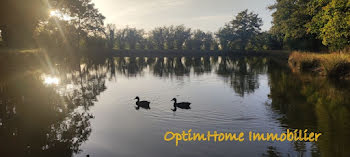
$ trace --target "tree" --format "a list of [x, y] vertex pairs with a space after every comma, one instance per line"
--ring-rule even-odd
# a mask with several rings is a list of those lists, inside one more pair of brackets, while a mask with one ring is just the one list
[[306, 24], [311, 21], [312, 17], [308, 12], [308, 8], [310, 0], [277, 0], [275, 4], [269, 7], [269, 9], [275, 11], [272, 15], [273, 19], [273, 25], [270, 31], [276, 36], [282, 39], [287, 49], [294, 49], [315, 50], [319, 50], [321, 47], [321, 41], [316, 38], [316, 35], [311, 34], [307, 32]]
[[155, 28], [155, 29], [151, 31], [151, 38], [152, 38], [156, 48], [162, 50], [163, 50], [165, 46], [166, 36], [166, 28], [164, 27], [159, 27]]
[[309, 32], [317, 36], [321, 40], [324, 45], [330, 47], [331, 50], [338, 50], [344, 48], [350, 44], [350, 2], [349, 0], [331, 0], [325, 1], [311, 0], [308, 10], [310, 16], [312, 16], [312, 20], [306, 24]]
[[199, 30], [195, 30], [193, 33], [192, 39], [192, 43], [193, 49], [197, 50], [201, 50], [203, 47], [204, 42], [206, 35], [203, 31]]
[[236, 49], [245, 50], [249, 48], [248, 45], [254, 43], [252, 42], [256, 39], [255, 38], [260, 32], [262, 24], [262, 19], [258, 17], [258, 14], [255, 14], [251, 12], [248, 13], [248, 9], [241, 12], [237, 14], [237, 15], [230, 23], [226, 24], [224, 28], [222, 28], [218, 31], [217, 36], [219, 38], [222, 49], [226, 50], [229, 49]]
[[145, 39], [144, 38], [144, 34], [145, 34], [143, 29], [137, 30], [139, 29], [127, 27], [123, 29], [117, 31], [116, 36], [116, 42], [119, 49], [125, 49], [127, 45], [129, 49], [136, 49], [138, 45], [139, 46], [143, 48], [145, 47], [146, 43]]
[[78, 35], [76, 43], [75, 43], [77, 48], [79, 48], [80, 47], [81, 39], [88, 36], [83, 36], [84, 34], [88, 35], [92, 34], [96, 36], [103, 31], [104, 19], [106, 18], [100, 13], [99, 13], [98, 9], [94, 8], [94, 3], [91, 2], [91, 0], [61, 0], [56, 7], [60, 12], [69, 16], [72, 18], [71, 22], [77, 27], [78, 31]]
[[76, 43], [78, 35], [78, 30], [75, 26], [74, 24], [70, 23], [70, 21], [61, 20], [59, 17], [52, 17], [47, 20], [47, 21], [40, 23], [39, 24], [34, 32], [34, 37], [39, 47], [43, 48], [43, 47], [47, 48], [62, 47], [70, 47], [72, 43]]
[[152, 36], [147, 36], [149, 37], [145, 39], [147, 49], [149, 50], [153, 50], [155, 46], [155, 43]]
[[255, 14], [251, 12], [249, 14], [247, 9], [237, 14], [236, 18], [231, 21], [233, 35], [233, 39], [235, 39], [231, 42], [235, 42], [235, 44], [239, 45], [239, 49], [244, 51], [247, 47], [248, 43], [252, 41], [256, 35], [260, 32], [262, 24], [262, 19], [258, 17], [258, 14]]
[[219, 29], [219, 30], [216, 34], [216, 35], [219, 39], [219, 44], [220, 42], [221, 49], [226, 51], [227, 50], [230, 48], [231, 48], [231, 40], [232, 40], [231, 38], [233, 37], [233, 33], [230, 31], [232, 30], [230, 24], [225, 24], [225, 26], [224, 27]]
[[145, 35], [146, 37], [145, 33], [146, 34], [144, 30], [142, 29], [138, 29], [136, 33], [137, 33], [137, 45], [138, 45], [140, 49], [144, 49], [146, 46], [147, 45], [146, 42]]
[[136, 46], [140, 41], [143, 37], [144, 33], [144, 31], [142, 30], [137, 30], [136, 28], [132, 28], [126, 27], [128, 28], [125, 28], [123, 32], [127, 33], [124, 35], [126, 35], [124, 39], [125, 39], [125, 41], [131, 50], [132, 49], [136, 49]]
[[122, 50], [126, 48], [126, 42], [127, 30], [125, 29], [120, 29], [122, 30], [118, 30], [116, 33], [116, 43], [118, 47], [118, 49]]
[[[146, 36], [145, 38], [146, 34], [145, 32], [141, 32], [143, 33], [139, 33], [143, 35], [142, 36], [139, 40], [138, 43], [138, 48], [142, 50], [146, 49], [147, 47], [148, 42]], [[144, 31], [143, 29], [142, 31]]]
[[168, 50], [169, 49], [171, 50], [175, 48], [175, 29], [173, 25], [169, 27], [164, 27], [164, 30], [165, 42]]
[[25, 1], [19, 0], [10, 0], [6, 1], [2, 1], [0, 7], [0, 27], [3, 39], [6, 45], [10, 47], [32, 47], [36, 44], [34, 44], [33, 33], [40, 21], [48, 17], [48, 9], [49, 11], [48, 5], [46, 1], [38, 0]]
[[180, 50], [182, 49], [184, 44], [191, 36], [191, 30], [190, 28], [186, 28], [184, 25], [180, 25], [175, 27], [175, 45], [176, 49]]
[[[4, 39], [7, 45], [11, 47], [32, 47], [36, 46], [33, 37], [44, 37], [46, 32], [46, 37], [51, 36], [50, 38], [53, 39], [52, 35], [59, 35], [54, 33], [58, 28], [60, 32], [59, 37], [68, 32], [71, 33], [64, 37], [64, 41], [69, 41], [65, 44], [73, 44], [69, 46], [73, 46], [79, 48], [82, 43], [88, 43], [87, 40], [91, 41], [96, 39], [101, 38], [103, 29], [103, 22], [105, 18], [94, 6], [91, 0], [48, 0], [44, 1], [40, 0], [25, 1], [15, 0], [11, 0], [3, 3], [0, 7], [0, 28], [4, 35]], [[48, 16], [51, 11], [56, 11], [59, 15], [69, 17], [69, 20], [65, 20], [58, 18]], [[40, 30], [47, 31], [40, 35]], [[72, 30], [70, 26], [76, 27], [76, 30]], [[50, 28], [53, 30], [46, 30]], [[69, 30], [67, 27], [69, 24]], [[78, 35], [75, 37], [72, 35]], [[40, 38], [35, 40], [41, 40]]]
[[211, 32], [207, 32], [206, 34], [205, 32], [203, 43], [203, 49], [206, 50], [211, 50], [213, 42], [214, 42], [213, 36]]
[[213, 51], [214, 49], [215, 51], [219, 50], [219, 43], [218, 39], [214, 38], [212, 42]]
[[256, 43], [257, 47], [255, 49], [273, 50], [279, 50], [283, 49], [283, 41], [280, 40], [277, 35], [270, 33], [268, 30], [267, 32], [263, 32], [258, 35], [256, 39]]
[[306, 11], [307, 5], [307, 1], [305, 0], [277, 0], [277, 2], [273, 5], [269, 6], [269, 9], [275, 11], [272, 15], [273, 19], [273, 25], [271, 29], [275, 34], [282, 34], [286, 42], [289, 39], [297, 39], [305, 37], [307, 33], [305, 28], [304, 25], [311, 19], [309, 15], [308, 15]]
[[116, 28], [115, 24], [107, 24], [106, 29], [106, 31], [104, 31], [105, 36], [106, 36], [108, 47], [110, 49], [114, 48], [115, 44], [115, 40]]

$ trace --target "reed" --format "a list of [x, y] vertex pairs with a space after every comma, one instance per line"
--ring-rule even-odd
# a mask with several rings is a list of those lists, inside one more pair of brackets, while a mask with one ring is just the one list
[[302, 52], [296, 51], [291, 53], [288, 60], [289, 65], [294, 72], [310, 72], [335, 78], [349, 78], [350, 76], [350, 53], [347, 53], [347, 51], [343, 51], [331, 53], [325, 53], [321, 54], [309, 52]]

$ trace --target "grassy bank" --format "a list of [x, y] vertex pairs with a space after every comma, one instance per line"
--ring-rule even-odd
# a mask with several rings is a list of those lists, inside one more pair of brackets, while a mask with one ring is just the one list
[[348, 53], [333, 53], [321, 54], [302, 52], [293, 52], [289, 57], [288, 61], [289, 65], [294, 72], [310, 72], [321, 75], [333, 78], [350, 78], [350, 54]]

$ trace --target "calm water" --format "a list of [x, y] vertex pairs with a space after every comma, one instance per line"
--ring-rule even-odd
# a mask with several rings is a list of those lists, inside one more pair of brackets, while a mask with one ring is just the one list
[[[93, 157], [128, 156], [145, 156], [149, 157], [178, 156], [335, 156], [350, 156], [350, 131], [350, 83], [346, 81], [333, 81], [308, 75], [292, 74], [284, 63], [269, 58], [247, 57], [211, 57], [191, 58], [180, 57], [176, 58], [101, 58], [95, 59], [87, 58], [76, 60], [62, 60], [38, 59], [34, 61], [23, 58], [21, 62], [13, 63], [5, 58], [1, 59], [0, 81], [0, 156], [61, 156], [84, 156], [89, 155]], [[180, 132], [189, 129], [203, 134], [208, 131], [229, 132], [265, 132], [281, 133], [289, 129], [306, 129], [323, 134], [318, 142], [212, 142], [180, 142], [177, 148], [174, 141], [167, 142], [162, 139], [166, 131]], [[172, 111], [173, 104], [170, 100], [175, 97], [180, 101], [192, 102], [191, 109]], [[135, 107], [135, 96], [151, 102], [149, 110]]]

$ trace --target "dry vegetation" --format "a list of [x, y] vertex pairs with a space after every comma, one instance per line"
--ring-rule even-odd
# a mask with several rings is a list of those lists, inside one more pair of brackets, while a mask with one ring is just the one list
[[289, 64], [293, 71], [296, 72], [311, 72], [330, 77], [339, 78], [349, 78], [350, 76], [350, 53], [346, 53], [344, 50], [343, 52], [339, 52], [331, 53], [321, 54], [306, 52], [294, 52], [290, 55], [289, 60]]

